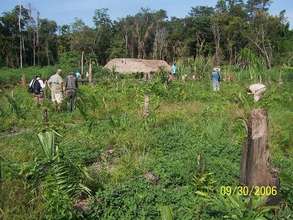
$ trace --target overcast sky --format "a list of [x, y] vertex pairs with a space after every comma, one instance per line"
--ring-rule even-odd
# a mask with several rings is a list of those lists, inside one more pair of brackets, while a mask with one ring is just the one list
[[[59, 25], [66, 24], [71, 24], [74, 20], [75, 17], [81, 18], [85, 23], [91, 26], [93, 25], [92, 20], [95, 8], [109, 8], [109, 13], [112, 19], [116, 19], [128, 15], [133, 15], [140, 10], [141, 7], [146, 7], [152, 9], [162, 9], [166, 10], [169, 17], [174, 16], [179, 17], [183, 17], [187, 15], [191, 7], [199, 6], [200, 5], [215, 6], [217, 0], [0, 0], [0, 13], [11, 9], [20, 2], [27, 7], [30, 2], [33, 9], [38, 10], [40, 13], [41, 17], [55, 20]], [[293, 0], [274, 0], [270, 10], [272, 14], [276, 15], [285, 8], [287, 17], [290, 23], [291, 29], [293, 26]]]

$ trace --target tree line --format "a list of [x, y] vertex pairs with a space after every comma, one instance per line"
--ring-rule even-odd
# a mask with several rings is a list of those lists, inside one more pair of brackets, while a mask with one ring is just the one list
[[193, 6], [184, 18], [168, 17], [165, 10], [153, 10], [142, 8], [138, 13], [115, 20], [110, 19], [108, 8], [96, 9], [93, 16], [94, 27], [90, 27], [77, 17], [72, 24], [58, 26], [56, 21], [41, 17], [40, 12], [34, 13], [31, 8], [20, 5], [15, 6], [11, 11], [4, 12], [0, 18], [0, 65], [15, 68], [25, 66], [37, 66], [53, 65], [64, 60], [73, 59], [81, 60], [80, 65], [93, 60], [103, 66], [110, 58], [121, 57], [155, 59], [163, 59], [171, 62], [180, 57], [212, 57], [215, 65], [226, 63], [245, 67], [251, 62], [259, 62], [269, 68], [275, 65], [284, 64], [293, 65], [293, 34], [286, 19], [285, 10], [274, 16], [269, 13], [269, 8], [272, 2], [271, 0], [219, 0], [214, 7], [202, 6]]

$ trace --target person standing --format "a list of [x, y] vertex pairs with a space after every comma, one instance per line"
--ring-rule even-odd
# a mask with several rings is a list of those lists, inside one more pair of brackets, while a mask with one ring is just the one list
[[77, 79], [77, 80], [81, 79], [81, 75], [79, 71], [76, 71], [75, 75]]
[[171, 72], [168, 73], [167, 82], [168, 83], [169, 83], [175, 79], [176, 72], [177, 66], [176, 68], [176, 63], [174, 62], [171, 67]]
[[213, 91], [219, 91], [220, 89], [220, 83], [221, 77], [220, 72], [220, 68], [216, 67], [218, 68], [213, 68], [213, 70], [211, 76], [212, 81]]
[[68, 104], [67, 102], [68, 109], [71, 113], [72, 112], [75, 106], [76, 96], [76, 91], [78, 87], [78, 82], [76, 77], [74, 73], [72, 72], [66, 77], [65, 82], [65, 92], [66, 96], [68, 99]]
[[60, 70], [62, 69], [58, 69], [56, 73], [50, 77], [47, 83], [48, 83], [48, 86], [51, 91], [51, 97], [52, 101], [55, 105], [57, 109], [57, 110], [61, 110], [60, 109], [63, 99], [63, 87], [64, 82], [61, 76], [60, 75], [62, 71]]
[[35, 100], [37, 104], [37, 105], [42, 104], [44, 97], [44, 93], [45, 85], [43, 81], [39, 76], [35, 76], [31, 81], [29, 85], [30, 90], [33, 94]]
[[174, 77], [175, 77], [177, 69], [176, 63], [174, 62], [171, 68], [172, 74]]

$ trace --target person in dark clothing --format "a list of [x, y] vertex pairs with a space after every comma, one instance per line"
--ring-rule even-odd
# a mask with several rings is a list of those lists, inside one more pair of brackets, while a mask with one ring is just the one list
[[39, 76], [35, 76], [31, 81], [29, 85], [29, 90], [33, 95], [35, 100], [38, 105], [41, 104], [42, 104], [44, 97], [44, 91], [45, 85], [43, 81]]
[[76, 97], [76, 93], [78, 86], [78, 82], [76, 77], [74, 73], [72, 72], [66, 77], [65, 82], [65, 94], [68, 100], [67, 105], [68, 105], [68, 109], [71, 113], [72, 112], [75, 106]]

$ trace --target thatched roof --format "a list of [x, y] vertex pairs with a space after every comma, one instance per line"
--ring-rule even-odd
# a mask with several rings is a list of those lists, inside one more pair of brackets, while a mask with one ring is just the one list
[[143, 59], [123, 58], [116, 58], [111, 60], [104, 66], [107, 68], [112, 70], [113, 69], [117, 72], [125, 74], [130, 73], [146, 73], [157, 72], [164, 68], [165, 71], [169, 71], [172, 69], [171, 68], [166, 61], [162, 60], [149, 60]]

